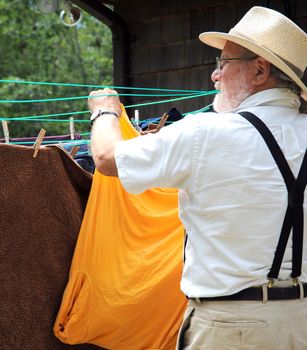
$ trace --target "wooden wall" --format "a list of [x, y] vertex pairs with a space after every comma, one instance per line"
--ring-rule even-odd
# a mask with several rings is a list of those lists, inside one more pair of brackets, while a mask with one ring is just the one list
[[[198, 35], [204, 31], [224, 31], [228, 32], [251, 7], [257, 5], [262, 6], [266, 5], [283, 13], [286, 13], [307, 32], [307, 0], [288, 1], [278, 0], [272, 1], [238, 0], [153, 0], [149, 1], [143, 0], [117, 0], [114, 6], [115, 13], [122, 17], [127, 26], [129, 33], [129, 65], [125, 80], [132, 86], [137, 87], [168, 88], [173, 89], [212, 90], [213, 86], [210, 77], [215, 65], [215, 57], [220, 54], [218, 50], [211, 48], [200, 42]], [[212, 101], [212, 97], [206, 97], [164, 104], [148, 106], [139, 108], [141, 119], [153, 116], [159, 116], [174, 106], [184, 113], [201, 108]], [[127, 103], [140, 103], [150, 101], [149, 97], [133, 97]], [[132, 108], [129, 115], [133, 115]]]

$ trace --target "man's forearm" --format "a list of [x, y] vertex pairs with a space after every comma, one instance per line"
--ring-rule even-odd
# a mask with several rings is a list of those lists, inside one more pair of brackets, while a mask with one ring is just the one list
[[116, 91], [108, 88], [102, 90], [92, 91], [90, 94], [88, 102], [89, 108], [92, 114], [91, 119], [93, 123], [91, 142], [91, 149], [96, 168], [105, 175], [110, 176], [118, 176], [118, 173], [114, 155], [115, 147], [117, 142], [122, 139], [122, 137], [119, 125], [119, 119], [121, 112], [121, 108], [119, 98]]
[[115, 147], [117, 142], [122, 139], [122, 135], [120, 130], [118, 118], [114, 115], [105, 114], [95, 120], [92, 130], [91, 144], [91, 148], [92, 154], [97, 170], [105, 175], [110, 176], [118, 176], [118, 174], [114, 155]]

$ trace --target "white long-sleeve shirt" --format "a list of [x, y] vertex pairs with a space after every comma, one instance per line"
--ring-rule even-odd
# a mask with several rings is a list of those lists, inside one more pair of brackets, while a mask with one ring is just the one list
[[[307, 115], [298, 113], [299, 101], [290, 91], [271, 88], [248, 97], [235, 111], [224, 113], [201, 113], [189, 116], [164, 128], [158, 134], [151, 134], [126, 141], [120, 141], [116, 148], [115, 155], [120, 181], [128, 192], [139, 193], [147, 189], [157, 187], [179, 187], [179, 216], [188, 234], [181, 288], [188, 297], [208, 297], [234, 294], [243, 289], [266, 282], [280, 233], [287, 205], [287, 190], [280, 172], [266, 144], [257, 130], [236, 112], [249, 111], [258, 116], [270, 129], [282, 150], [295, 176], [297, 176], [307, 145]], [[307, 200], [304, 202], [305, 237], [301, 281], [307, 282]], [[289, 278], [291, 271], [291, 236], [279, 276], [282, 280]]]

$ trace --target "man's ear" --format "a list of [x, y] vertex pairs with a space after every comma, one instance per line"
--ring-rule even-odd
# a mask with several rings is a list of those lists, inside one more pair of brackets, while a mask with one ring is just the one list
[[253, 83], [258, 86], [264, 84], [269, 80], [270, 76], [270, 62], [261, 57], [259, 57], [255, 59], [255, 69], [256, 71], [254, 76]]

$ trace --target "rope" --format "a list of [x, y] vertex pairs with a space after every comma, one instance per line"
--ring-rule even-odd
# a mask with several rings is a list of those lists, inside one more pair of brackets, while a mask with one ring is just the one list
[[1, 79], [0, 83], [14, 83], [19, 84], [40, 85], [62, 86], [71, 87], [77, 87], [98, 88], [106, 88], [130, 90], [134, 90], [155, 91], [160, 91], [179, 92], [200, 93], [204, 92], [205, 91], [199, 90], [188, 90], [168, 89], [162, 88], [132, 87], [115, 86], [105, 85], [95, 85], [83, 84], [67, 83], [45, 82], [24, 81], [22, 80], [9, 80]]
[[[65, 101], [76, 100], [92, 98], [96, 98], [106, 96], [123, 96], [144, 97], [156, 97], [183, 96], [191, 96], [190, 92], [189, 94], [185, 93], [177, 94], [131, 94], [119, 93], [117, 94], [101, 94], [93, 96], [76, 96], [68, 97], [56, 98], [40, 99], [18, 100], [0, 100], [0, 103], [37, 103], [46, 102]], [[194, 97], [200, 96], [204, 96], [208, 94], [209, 93], [199, 93], [196, 95], [192, 95]]]
[[[69, 101], [100, 97], [103, 96], [117, 96], [146, 97], [153, 97], [160, 98], [160, 101], [153, 101], [133, 104], [125, 106], [126, 109], [143, 107], [152, 105], [179, 101], [201, 97], [216, 94], [217, 90], [208, 91], [196, 90], [177, 89], [129, 87], [104, 85], [94, 85], [84, 84], [28, 81], [18, 80], [0, 79], [0, 83], [8, 83], [34, 85], [45, 86], [70, 87], [82, 87], [99, 89], [106, 88], [110, 88], [118, 90], [143, 91], [147, 91], [150, 93], [128, 93], [108, 94], [103, 94], [92, 96], [85, 95], [79, 96], [62, 97], [38, 99], [32, 99], [0, 100], [0, 104], [11, 103], [15, 104], [28, 103], [39, 103], [48, 102]], [[90, 114], [89, 110], [84, 111], [75, 111], [60, 113], [56, 113], [32, 116], [8, 117], [0, 117], [0, 121], [37, 122], [52, 123], [70, 123], [71, 119], [61, 119], [60, 117], [79, 115], [86, 114]], [[70, 140], [54, 141], [46, 140], [41, 143], [43, 144], [62, 144], [66, 146], [87, 145], [91, 142], [88, 138], [81, 140]], [[200, 113], [209, 110], [212, 105], [211, 104], [200, 109], [184, 113], [183, 115]], [[10, 144], [22, 144], [26, 145], [28, 144], [32, 145], [34, 141], [15, 141]], [[86, 119], [74, 119], [73, 123], [90, 123], [87, 117]], [[79, 135], [88, 137], [91, 132], [86, 132]], [[89, 153], [88, 152], [83, 152], [78, 152], [78, 155]], [[164, 97], [174, 97], [169, 99], [162, 99]], [[140, 122], [145, 122], [150, 119], [144, 119]], [[167, 121], [167, 124], [171, 124], [172, 122]]]

